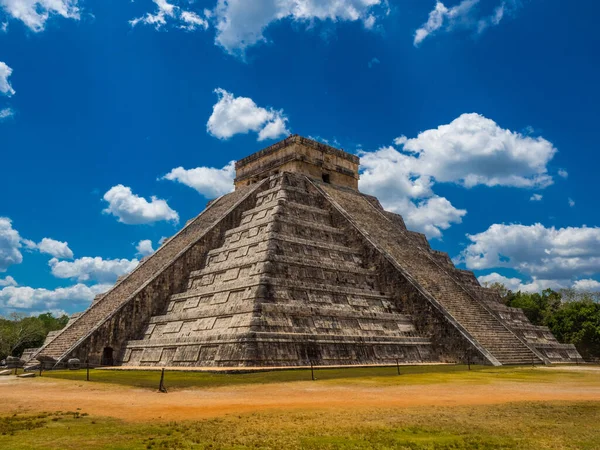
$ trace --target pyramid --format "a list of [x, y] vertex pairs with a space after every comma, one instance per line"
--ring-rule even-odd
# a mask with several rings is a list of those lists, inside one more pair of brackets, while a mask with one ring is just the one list
[[358, 192], [359, 158], [343, 151], [293, 134], [288, 138], [236, 162], [235, 190], [209, 203], [207, 208], [110, 290], [95, 299], [91, 306], [45, 343], [36, 358], [59, 366], [74, 357], [96, 364], [134, 366], [246, 367], [365, 364], [459, 362], [468, 360], [493, 365], [570, 362], [580, 357], [573, 345], [559, 344], [547, 328], [531, 325], [521, 310], [504, 306], [496, 292], [480, 286], [473, 273], [455, 268], [447, 254], [431, 249], [425, 235], [407, 230], [401, 216], [384, 210], [376, 198]]

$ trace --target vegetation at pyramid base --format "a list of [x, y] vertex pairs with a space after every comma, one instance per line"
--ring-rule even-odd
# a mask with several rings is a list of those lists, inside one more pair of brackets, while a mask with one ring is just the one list
[[506, 306], [521, 308], [533, 325], [546, 325], [559, 342], [574, 344], [581, 355], [587, 360], [600, 358], [600, 293], [594, 292], [580, 292], [569, 289], [557, 291], [550, 289], [543, 290], [541, 293], [513, 292], [500, 283], [495, 283], [487, 287], [495, 289], [499, 292]]
[[59, 330], [65, 327], [69, 319], [67, 315], [56, 318], [49, 312], [36, 316], [28, 316], [24, 314], [12, 313], [6, 318], [0, 317], [0, 360], [10, 356], [20, 356], [26, 348], [36, 348], [41, 346], [49, 332]]

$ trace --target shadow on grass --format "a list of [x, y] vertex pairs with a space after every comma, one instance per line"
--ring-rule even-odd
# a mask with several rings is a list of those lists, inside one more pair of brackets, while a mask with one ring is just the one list
[[[401, 366], [399, 377], [396, 366], [388, 367], [315, 368], [314, 374], [318, 382], [342, 384], [425, 384], [455, 382], [466, 382], [483, 384], [498, 379], [521, 381], [552, 382], [558, 380], [571, 379], [582, 380], [591, 375], [582, 373], [537, 370], [530, 367], [505, 367], [497, 368], [486, 366], [471, 366], [471, 370], [462, 365], [441, 365], [439, 366]], [[241, 373], [165, 371], [165, 384], [168, 389], [202, 388], [249, 384], [258, 384], [305, 381], [311, 381], [311, 369], [290, 369], [265, 372]], [[110, 383], [141, 388], [158, 389], [161, 374], [160, 370], [90, 370], [90, 382]], [[86, 370], [45, 371], [43, 377], [59, 378], [69, 380], [86, 381]]]

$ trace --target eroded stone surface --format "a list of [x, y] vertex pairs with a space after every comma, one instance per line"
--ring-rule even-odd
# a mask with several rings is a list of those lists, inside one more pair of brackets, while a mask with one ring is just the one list
[[39, 360], [62, 363], [73, 357], [94, 364], [121, 364], [133, 366], [286, 366], [315, 364], [356, 364], [476, 361], [492, 364], [519, 364], [535, 362], [567, 362], [579, 357], [573, 346], [559, 344], [547, 329], [531, 325], [521, 311], [503, 306], [493, 291], [481, 287], [473, 273], [455, 268], [447, 254], [432, 250], [424, 235], [407, 230], [401, 216], [383, 210], [377, 199], [357, 191], [358, 157], [295, 135], [237, 163], [236, 192], [218, 199], [110, 291], [94, 300], [93, 304], [62, 331], [49, 339], [38, 355]]

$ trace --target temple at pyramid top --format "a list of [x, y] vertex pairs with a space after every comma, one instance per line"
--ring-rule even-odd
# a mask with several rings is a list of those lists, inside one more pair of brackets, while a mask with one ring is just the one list
[[289, 137], [236, 162], [236, 174], [235, 183], [236, 189], [242, 186], [247, 186], [281, 172], [290, 172], [297, 173], [335, 185], [357, 189], [359, 177], [358, 171], [360, 159], [356, 156], [322, 143], [296, 135], [290, 135]]

